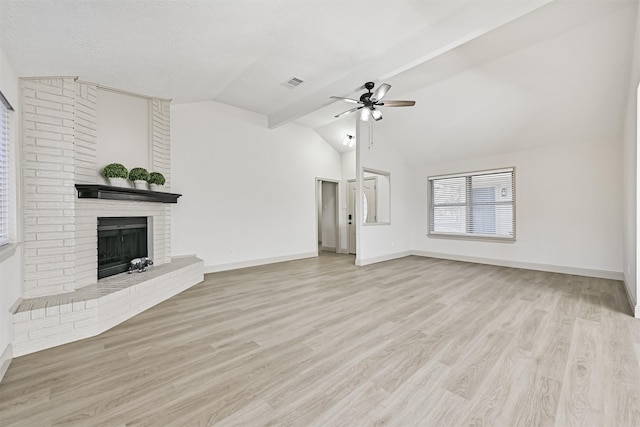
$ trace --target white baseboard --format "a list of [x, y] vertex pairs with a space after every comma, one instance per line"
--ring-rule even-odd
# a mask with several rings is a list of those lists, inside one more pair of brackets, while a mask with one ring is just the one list
[[410, 251], [401, 251], [403, 252], [398, 252], [364, 259], [360, 259], [356, 258], [356, 266], [363, 266], [372, 264], [391, 260], [405, 257], [410, 255], [413, 253]]
[[263, 265], [309, 258], [318, 256], [317, 252], [309, 252], [305, 253], [295, 254], [277, 257], [257, 259], [225, 264], [204, 266], [204, 274], [238, 269]]
[[325, 246], [321, 246], [320, 249], [321, 251], [332, 252], [336, 253], [336, 248], [334, 247]]
[[412, 250], [411, 255], [467, 262], [525, 269], [582, 276], [624, 281], [622, 272], [592, 269], [564, 266], [516, 261], [505, 260], [468, 256], [420, 251]]
[[5, 349], [0, 357], [0, 382], [1, 382], [13, 358], [13, 348], [10, 342]]
[[625, 273], [623, 280], [625, 291], [628, 301], [633, 313], [635, 318], [640, 318], [640, 306], [637, 301], [634, 297], [634, 293], [631, 290], [630, 283]]

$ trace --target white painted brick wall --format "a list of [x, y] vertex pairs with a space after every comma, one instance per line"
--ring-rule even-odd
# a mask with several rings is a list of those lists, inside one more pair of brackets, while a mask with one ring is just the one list
[[[128, 202], [78, 199], [74, 185], [78, 183], [95, 183], [97, 144], [97, 85], [76, 81], [72, 78], [45, 78], [41, 79], [23, 79], [21, 83], [23, 103], [22, 121], [23, 129], [23, 213], [25, 262], [24, 267], [23, 299], [68, 292], [97, 282], [97, 216], [147, 216], [153, 218], [151, 256], [156, 264], [170, 262], [171, 209], [169, 205], [145, 202]], [[151, 122], [152, 170], [163, 173], [166, 178], [165, 189], [170, 190], [170, 101], [152, 99], [150, 117]]]
[[151, 162], [153, 171], [162, 173], [166, 179], [165, 186], [168, 191], [171, 187], [170, 152], [170, 101], [154, 99], [152, 103], [152, 157]]
[[90, 184], [95, 183], [95, 179], [97, 148], [97, 86], [85, 83], [77, 83], [75, 87], [75, 171], [76, 175], [75, 180], [76, 183], [85, 183]]
[[[150, 254], [156, 266], [171, 263], [171, 208], [169, 204], [143, 202], [77, 199], [75, 183], [95, 183], [97, 143], [97, 86], [67, 78], [21, 79], [22, 103], [22, 169], [24, 277], [22, 297], [29, 308], [14, 313], [14, 355], [19, 356], [95, 335], [188, 288], [204, 279], [202, 261], [189, 261], [189, 266], [99, 298], [70, 301], [69, 292], [97, 284], [97, 217], [145, 216], [150, 218], [152, 238]], [[171, 179], [170, 160], [170, 101], [152, 99], [150, 115], [151, 125], [151, 170], [161, 172], [166, 178], [165, 189], [170, 192]]]
[[74, 289], [73, 261], [65, 260], [64, 255], [68, 253], [68, 248], [75, 238], [75, 232], [72, 228], [75, 208], [74, 167], [74, 114], [75, 92], [73, 79], [59, 78], [59, 79], [21, 80], [23, 111], [22, 119], [23, 137], [23, 160], [22, 164], [23, 178], [24, 250], [29, 256], [24, 256], [24, 274], [23, 297], [31, 297], [54, 294]]

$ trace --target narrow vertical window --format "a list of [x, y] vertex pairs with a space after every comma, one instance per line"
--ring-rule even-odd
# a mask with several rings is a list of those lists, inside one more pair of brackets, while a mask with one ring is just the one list
[[511, 240], [515, 239], [515, 191], [514, 168], [432, 177], [428, 177], [429, 235], [490, 238]]
[[9, 243], [9, 217], [10, 209], [9, 204], [10, 200], [9, 195], [9, 111], [14, 111], [2, 93], [0, 91], [0, 246]]

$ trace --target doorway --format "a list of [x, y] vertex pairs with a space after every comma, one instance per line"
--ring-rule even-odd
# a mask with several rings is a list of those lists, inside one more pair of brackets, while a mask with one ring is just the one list
[[338, 253], [340, 245], [339, 232], [339, 222], [338, 218], [339, 212], [339, 192], [338, 194], [339, 181], [321, 179], [316, 178], [316, 198], [317, 238], [318, 252], [322, 251], [329, 252]]

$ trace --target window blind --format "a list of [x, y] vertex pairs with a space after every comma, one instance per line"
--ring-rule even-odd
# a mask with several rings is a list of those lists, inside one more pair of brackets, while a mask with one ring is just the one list
[[514, 168], [431, 177], [428, 178], [429, 202], [429, 235], [442, 235], [506, 239], [513, 240], [515, 236], [515, 191]]
[[9, 243], [9, 217], [10, 209], [9, 205], [10, 201], [9, 194], [9, 116], [9, 112], [12, 108], [0, 91], [0, 246]]

